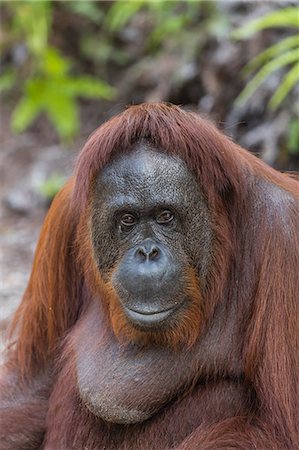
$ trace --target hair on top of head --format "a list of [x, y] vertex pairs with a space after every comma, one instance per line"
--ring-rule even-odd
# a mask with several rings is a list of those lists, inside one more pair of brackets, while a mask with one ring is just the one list
[[204, 119], [197, 114], [186, 111], [177, 106], [167, 103], [148, 103], [129, 107], [123, 112], [114, 117], [102, 125], [90, 136], [78, 158], [75, 174], [76, 178], [73, 198], [77, 206], [84, 209], [92, 182], [96, 175], [101, 169], [115, 154], [130, 150], [139, 142], [146, 141], [149, 145], [171, 154], [176, 154], [185, 160], [191, 171], [196, 175], [203, 190], [209, 202], [217, 202], [217, 196], [229, 191], [235, 192], [241, 199], [245, 195], [244, 190], [244, 180], [253, 169], [265, 177], [270, 179], [288, 189], [288, 185], [278, 172], [272, 170], [221, 133], [211, 122]]

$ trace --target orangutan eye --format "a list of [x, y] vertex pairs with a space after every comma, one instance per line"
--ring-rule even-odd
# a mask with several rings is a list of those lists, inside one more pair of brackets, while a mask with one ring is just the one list
[[174, 214], [170, 211], [168, 210], [164, 210], [158, 215], [156, 219], [157, 223], [163, 225], [168, 224], [172, 222], [174, 218]]
[[123, 231], [127, 231], [131, 229], [136, 223], [136, 218], [131, 214], [127, 213], [123, 215], [120, 220], [120, 227]]

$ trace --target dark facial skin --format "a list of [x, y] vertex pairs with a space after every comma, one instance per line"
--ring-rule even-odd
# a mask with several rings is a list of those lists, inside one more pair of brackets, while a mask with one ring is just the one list
[[194, 268], [198, 275], [202, 286], [208, 269], [212, 239], [209, 212], [196, 180], [183, 161], [179, 157], [167, 155], [159, 150], [140, 144], [133, 151], [110, 162], [101, 172], [97, 180], [92, 219], [92, 238], [96, 262], [105, 281], [112, 270], [112, 284], [120, 299], [122, 307], [129, 321], [136, 327], [143, 330], [158, 330], [162, 327], [168, 327], [188, 307], [189, 301], [185, 287], [188, 266]]

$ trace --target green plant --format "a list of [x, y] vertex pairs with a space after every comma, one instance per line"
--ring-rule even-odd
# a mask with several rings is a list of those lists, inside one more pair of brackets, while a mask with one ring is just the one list
[[[12, 127], [15, 132], [22, 132], [29, 126], [40, 113], [44, 112], [53, 124], [62, 140], [67, 140], [73, 137], [79, 128], [77, 97], [112, 99], [115, 93], [114, 89], [103, 81], [90, 76], [71, 76], [72, 63], [57, 49], [48, 44], [52, 18], [52, 2], [48, 0], [36, 1], [28, 1], [21, 2], [12, 2], [7, 5], [12, 15], [12, 31], [15, 41], [24, 40], [28, 54], [22, 73], [22, 78], [17, 75], [15, 70], [6, 71], [0, 78], [0, 89], [10, 89], [18, 84], [21, 89], [22, 95], [12, 115]], [[24, 83], [24, 72], [27, 76]]]
[[161, 0], [128, 0], [130, 1], [117, 0], [112, 5], [108, 12], [105, 22], [106, 29], [113, 33], [120, 31], [139, 11], [144, 10], [148, 12], [148, 16], [154, 25], [149, 35], [148, 42], [151, 49], [157, 47], [167, 36], [179, 33], [192, 22], [202, 7], [206, 6], [204, 1], [184, 0], [173, 0], [169, 1]]
[[294, 155], [298, 155], [299, 153], [299, 124], [298, 119], [297, 119], [299, 115], [297, 111], [297, 118], [291, 120], [288, 126], [287, 141], [287, 149], [289, 154]]
[[49, 200], [52, 200], [62, 187], [66, 181], [66, 178], [59, 174], [55, 173], [54, 173], [48, 177], [39, 187], [39, 191], [43, 196], [44, 197]]
[[[256, 90], [264, 81], [265, 79], [275, 71], [286, 66], [290, 66], [284, 77], [279, 87], [277, 88], [269, 102], [269, 107], [274, 110], [278, 107], [299, 80], [299, 32], [297, 34], [283, 38], [282, 40], [268, 48], [250, 61], [244, 69], [244, 73], [248, 74], [258, 70], [237, 98], [238, 103], [244, 103]], [[299, 16], [297, 7], [288, 7], [273, 12], [259, 19], [253, 21], [233, 32], [233, 36], [237, 39], [246, 39], [256, 32], [269, 28], [278, 27], [284, 27], [299, 28]]]
[[[96, 61], [100, 63], [102, 67], [106, 65], [108, 61], [115, 63], [119, 66], [126, 65], [131, 63], [138, 64], [138, 58], [136, 58], [126, 50], [125, 46], [119, 45], [119, 37], [121, 38], [123, 30], [129, 27], [129, 23], [137, 18], [137, 25], [138, 23], [138, 18], [144, 21], [148, 37], [142, 40], [143, 52], [151, 56], [158, 51], [163, 44], [173, 38], [177, 47], [180, 46], [184, 47], [184, 37], [188, 32], [191, 34], [190, 28], [198, 18], [200, 12], [205, 2], [200, 1], [196, 2], [189, 0], [184, 1], [180, 0], [173, 0], [169, 1], [161, 0], [117, 0], [103, 6], [101, 12], [105, 7], [105, 12], [99, 20], [101, 26], [94, 32], [88, 32], [82, 35], [80, 41], [82, 54], [88, 58]], [[196, 40], [193, 32], [193, 39], [189, 39], [188, 52], [192, 53], [191, 49], [196, 46]], [[64, 4], [74, 12], [73, 5], [78, 2], [67, 2]], [[85, 4], [85, 8], [89, 9], [90, 0], [86, 0]], [[138, 25], [134, 27], [138, 30]]]

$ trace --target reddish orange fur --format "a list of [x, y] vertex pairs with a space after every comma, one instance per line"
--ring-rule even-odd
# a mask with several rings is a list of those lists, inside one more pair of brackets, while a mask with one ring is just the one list
[[[73, 249], [70, 245], [70, 238], [75, 228], [74, 214], [70, 206], [70, 199], [75, 181], [71, 179], [56, 197], [51, 207], [51, 211], [44, 223], [35, 254], [31, 276], [22, 301], [14, 317], [12, 324], [12, 331], [17, 330], [18, 338], [15, 344], [14, 356], [17, 361], [17, 365], [21, 372], [25, 375], [45, 364], [56, 349], [58, 336], [62, 336], [66, 329], [73, 325], [78, 316], [80, 307], [76, 283], [69, 282], [76, 279], [76, 265], [71, 263], [74, 259]], [[57, 266], [59, 270], [55, 271], [50, 268]], [[66, 269], [69, 265], [70, 272], [66, 274]], [[74, 300], [70, 303], [69, 298]], [[41, 325], [46, 322], [46, 326]]]
[[[100, 127], [89, 139], [79, 157], [75, 177], [63, 189], [54, 201], [42, 229], [28, 286], [13, 321], [12, 332], [15, 340], [9, 349], [7, 366], [12, 377], [22, 375], [29, 385], [19, 393], [16, 383], [2, 381], [2, 392], [11, 389], [13, 402], [11, 407], [4, 410], [3, 422], [19, 436], [27, 427], [27, 416], [37, 398], [33, 381], [43, 372], [51, 372], [54, 359], [60, 357], [60, 346], [91, 301], [108, 302], [113, 329], [120, 339], [138, 340], [146, 344], [153, 341], [162, 344], [178, 345], [183, 339], [190, 346], [208, 323], [212, 323], [217, 308], [222, 307], [225, 314], [232, 309], [241, 329], [239, 338], [242, 355], [239, 362], [243, 366], [244, 386], [251, 386], [257, 402], [242, 409], [242, 402], [223, 387], [212, 389], [213, 396], [189, 393], [185, 404], [173, 404], [168, 422], [167, 411], [142, 428], [136, 428], [136, 443], [153, 442], [158, 450], [168, 434], [175, 435], [183, 422], [192, 430], [178, 449], [207, 449], [225, 448], [293, 450], [299, 445], [298, 386], [299, 361], [298, 280], [299, 252], [298, 217], [299, 185], [296, 180], [285, 174], [278, 173], [225, 137], [210, 123], [192, 113], [188, 113], [177, 107], [161, 104], [132, 106]], [[198, 282], [193, 272], [187, 274], [194, 310], [189, 310], [186, 321], [174, 331], [163, 336], [152, 335], [144, 340], [143, 334], [132, 329], [123, 318], [118, 299], [111, 293], [111, 286], [101, 279], [94, 261], [89, 228], [89, 210], [94, 190], [94, 181], [97, 174], [113, 154], [129, 150], [134, 144], [144, 138], [163, 151], [180, 155], [196, 176], [210, 209], [214, 236], [211, 268], [205, 285], [197, 289]], [[71, 430], [79, 426], [84, 444], [90, 437], [85, 435], [85, 427], [96, 419], [86, 416], [77, 398], [74, 373], [58, 365], [62, 375], [58, 385], [59, 400], [65, 404], [63, 419]], [[222, 404], [230, 401], [240, 403], [240, 416], [228, 417], [221, 413], [216, 422], [213, 413]], [[94, 424], [94, 448], [102, 442], [107, 446], [112, 438], [108, 429], [99, 421]], [[128, 449], [132, 430], [119, 435], [119, 448]], [[281, 190], [288, 198], [283, 202], [279, 196], [272, 198], [267, 191], [267, 185]], [[194, 413], [203, 414], [199, 427], [193, 419]], [[237, 353], [237, 343], [231, 342], [231, 354]], [[55, 450], [67, 449], [60, 440]], [[222, 334], [215, 334], [215, 342], [221, 342]], [[205, 405], [212, 407], [205, 416]], [[258, 187], [256, 182], [262, 182], [264, 187]], [[256, 211], [256, 217], [252, 217], [250, 211]]]

